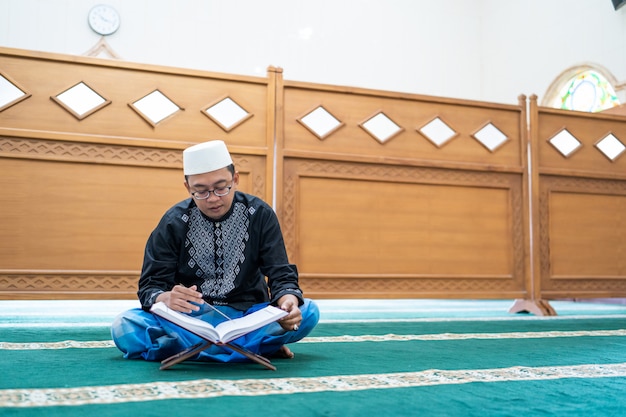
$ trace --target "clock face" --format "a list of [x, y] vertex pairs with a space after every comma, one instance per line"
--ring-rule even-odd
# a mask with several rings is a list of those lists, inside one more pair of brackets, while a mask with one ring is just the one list
[[109, 35], [117, 31], [120, 25], [120, 17], [117, 11], [112, 6], [106, 5], [95, 5], [90, 11], [88, 17], [88, 22], [91, 28], [97, 33], [104, 36]]

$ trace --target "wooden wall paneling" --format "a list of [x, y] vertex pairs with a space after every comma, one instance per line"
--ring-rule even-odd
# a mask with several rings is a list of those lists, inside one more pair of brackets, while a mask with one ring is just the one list
[[624, 255], [626, 247], [626, 181], [606, 180], [546, 175], [541, 178], [541, 197], [540, 213], [541, 283], [542, 293], [547, 298], [605, 298], [626, 296], [626, 263]]
[[288, 247], [300, 270], [303, 288], [317, 297], [374, 298], [386, 297], [489, 298], [515, 298], [524, 296], [524, 231], [521, 219], [522, 184], [518, 175], [502, 173], [497, 174], [413, 167], [381, 166], [370, 164], [298, 159], [286, 159], [285, 164], [286, 186], [285, 217]]
[[[527, 114], [524, 97], [514, 106], [282, 80], [282, 69], [269, 67], [267, 79], [0, 48], [0, 74], [28, 93], [24, 98], [0, 110], [0, 175], [3, 241], [0, 256], [0, 298], [100, 298], [133, 297], [145, 238], [166, 207], [185, 197], [181, 172], [181, 151], [188, 145], [210, 139], [226, 140], [241, 174], [241, 188], [275, 203], [291, 259], [298, 264], [306, 294], [319, 297], [367, 297], [516, 298], [539, 314], [552, 314], [547, 299], [580, 297], [614, 297], [626, 295], [624, 262], [626, 158], [623, 154], [612, 161], [597, 150], [597, 142], [609, 134], [626, 143], [626, 123], [623, 116], [560, 111], [538, 107], [533, 95]], [[81, 81], [108, 100], [100, 109], [77, 117], [50, 98]], [[182, 110], [158, 124], [147, 123], [128, 103], [156, 89], [172, 99]], [[252, 115], [228, 128], [215, 122], [202, 112], [207, 106], [227, 96]], [[303, 117], [321, 106], [341, 124], [320, 136], [303, 124]], [[400, 129], [387, 140], [377, 140], [363, 127], [369, 117], [382, 112]], [[580, 148], [565, 158], [548, 141], [565, 128], [580, 141]], [[485, 126], [494, 126], [509, 140], [491, 149], [476, 141], [476, 133]], [[446, 142], [433, 143], [421, 129], [434, 120], [443, 122], [454, 132]], [[156, 189], [148, 199], [142, 192]]]
[[[622, 142], [626, 144], [626, 119], [620, 116], [560, 111], [538, 107], [537, 137], [536, 142], [539, 175], [538, 230], [540, 281], [542, 297], [547, 299], [564, 298], [626, 297], [626, 263], [624, 259], [626, 236], [626, 158], [623, 154], [612, 161], [601, 153], [594, 145], [610, 132]], [[562, 129], [566, 129], [581, 142], [581, 147], [567, 156], [563, 156], [548, 141]]]
[[[285, 82], [283, 221], [289, 254], [298, 263], [303, 287], [307, 294], [319, 297], [373, 298], [377, 297], [502, 298], [526, 297], [526, 278], [525, 187], [525, 106], [503, 106], [383, 92], [299, 83]], [[369, 116], [381, 111], [404, 129], [382, 144], [358, 126]], [[345, 125], [328, 135], [317, 136], [299, 120], [320, 105]], [[453, 139], [438, 147], [418, 132], [419, 127], [438, 116], [457, 132]], [[510, 139], [492, 153], [477, 141], [472, 134], [490, 122]]]
[[[272, 161], [268, 156], [273, 142], [272, 129], [265, 128], [268, 122], [267, 80], [102, 60], [0, 48], [0, 72], [29, 92], [30, 96], [0, 111], [0, 180], [2, 213], [0, 226], [3, 236], [0, 253], [0, 298], [134, 298], [145, 241], [165, 210], [187, 196], [182, 175], [182, 149], [196, 142], [213, 139], [226, 140], [240, 175], [240, 189], [267, 198], [271, 196]], [[89, 84], [112, 103], [82, 118], [67, 111], [49, 98], [80, 81]], [[155, 88], [164, 92], [185, 110], [155, 125], [149, 124], [128, 106], [128, 101], [150, 92]], [[230, 97], [253, 115], [228, 131], [200, 112], [214, 97]]]
[[[594, 113], [589, 113], [559, 110], [547, 108], [539, 108], [537, 155], [540, 173], [578, 177], [615, 179], [626, 180], [626, 152], [612, 161], [596, 148], [596, 143], [609, 134], [613, 135], [626, 145], [626, 119], [622, 116]], [[581, 146], [567, 157], [562, 155], [550, 142], [553, 137], [564, 129], [580, 141]]]
[[[0, 225], [4, 237], [0, 244], [0, 298], [38, 297], [43, 294], [83, 298], [92, 295], [133, 297], [147, 237], [167, 208], [188, 196], [183, 185], [179, 151], [165, 150], [145, 150], [134, 154], [124, 147], [104, 145], [97, 147], [101, 157], [97, 163], [75, 143], [29, 140], [29, 147], [23, 147], [24, 141], [0, 137], [3, 151], [0, 155], [0, 184], [3, 190], [0, 203], [3, 209]], [[234, 154], [233, 158], [240, 172], [240, 189], [262, 195], [264, 191], [265, 163], [263, 156], [242, 156]], [[85, 288], [95, 276], [111, 284], [103, 287]], [[136, 160], [142, 155], [152, 157], [160, 153], [162, 158], [139, 165]], [[15, 145], [7, 153], [7, 145]], [[163, 160], [176, 161], [164, 165]], [[60, 276], [73, 278], [59, 280]], [[87, 280], [84, 286], [80, 280]]]
[[[494, 171], [512, 171], [521, 172], [524, 165], [520, 144], [521, 130], [520, 120], [521, 110], [519, 106], [500, 105], [380, 91], [300, 83], [285, 81], [285, 156], [316, 155], [324, 159], [355, 160], [427, 166], [441, 166], [470, 169], [483, 169], [487, 166]], [[297, 120], [319, 106], [323, 107], [345, 125], [320, 141]], [[358, 125], [378, 111], [382, 111], [405, 130], [382, 145]], [[457, 135], [439, 148], [417, 131], [437, 116], [444, 120]], [[472, 135], [487, 123], [493, 124], [511, 139], [494, 152], [487, 150]]]
[[[191, 144], [213, 139], [221, 139], [234, 146], [250, 148], [252, 152], [267, 152], [266, 130], [267, 82], [266, 78], [227, 76], [222, 74], [128, 63], [103, 59], [27, 52], [0, 47], [0, 71], [9, 76], [31, 93], [31, 97], [0, 113], [0, 123], [6, 135], [22, 131], [63, 132], [69, 141], [76, 135], [81, 135], [76, 141], [84, 141], [174, 148], [181, 149]], [[81, 81], [90, 86], [105, 98], [111, 100], [111, 104], [79, 121], [50, 98]], [[132, 110], [129, 104], [158, 89], [184, 110], [154, 127]], [[235, 129], [227, 132], [218, 124], [212, 121], [200, 111], [221, 97], [229, 97], [253, 115]]]

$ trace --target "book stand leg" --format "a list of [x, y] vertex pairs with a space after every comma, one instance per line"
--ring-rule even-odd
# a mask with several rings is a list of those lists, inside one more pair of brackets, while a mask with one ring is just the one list
[[166, 369], [176, 364], [184, 361], [195, 355], [211, 346], [211, 342], [201, 342], [167, 358], [161, 362], [160, 370]]
[[[165, 370], [176, 364], [184, 361], [194, 356], [200, 352], [208, 348], [213, 344], [212, 342], [204, 341], [190, 347], [184, 350], [179, 353], [167, 358], [161, 362], [160, 370]], [[225, 346], [236, 352], [240, 353], [249, 359], [271, 370], [276, 370], [276, 367], [266, 358], [260, 355], [254, 353], [238, 345], [231, 343], [221, 343], [217, 346]]]
[[219, 344], [226, 346], [235, 351], [245, 356], [249, 359], [271, 370], [276, 370], [276, 368], [270, 361], [270, 360], [260, 355], [254, 353], [238, 345], [231, 342], [232, 343]]

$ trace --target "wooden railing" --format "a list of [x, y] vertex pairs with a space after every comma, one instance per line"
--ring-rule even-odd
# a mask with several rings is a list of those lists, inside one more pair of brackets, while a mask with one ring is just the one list
[[[0, 48], [0, 76], [23, 93], [7, 105], [0, 102], [0, 173], [1, 199], [0, 298], [134, 298], [145, 240], [165, 209], [186, 197], [181, 170], [181, 151], [191, 144], [213, 139], [226, 140], [242, 178], [240, 189], [264, 197], [278, 212], [291, 260], [298, 265], [304, 292], [313, 298], [452, 298], [517, 299], [512, 310], [555, 315], [547, 300], [577, 297], [621, 297], [626, 295], [626, 156], [606, 157], [596, 144], [610, 133], [618, 143], [626, 143], [625, 117], [560, 111], [537, 107], [536, 97], [520, 96], [516, 106], [283, 80], [281, 69], [269, 68], [265, 79]], [[68, 108], [60, 95], [79, 83], [103, 97], [98, 107], [81, 113]], [[161, 119], [145, 115], [139, 101], [155, 91], [170, 100], [172, 112]], [[550, 142], [564, 128], [581, 143], [581, 148], [566, 157]]]

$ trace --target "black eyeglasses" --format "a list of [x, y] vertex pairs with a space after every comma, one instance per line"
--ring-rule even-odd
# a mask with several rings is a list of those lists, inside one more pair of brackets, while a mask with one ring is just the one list
[[222, 197], [229, 194], [232, 187], [232, 185], [228, 185], [230, 186], [218, 187], [212, 190], [198, 191], [191, 193], [191, 194], [195, 199], [200, 200], [208, 199], [211, 193], [218, 197]]

